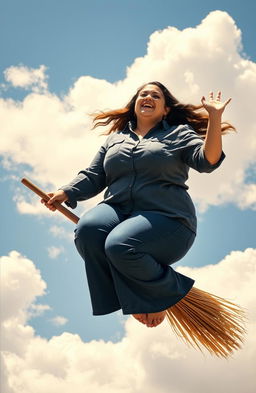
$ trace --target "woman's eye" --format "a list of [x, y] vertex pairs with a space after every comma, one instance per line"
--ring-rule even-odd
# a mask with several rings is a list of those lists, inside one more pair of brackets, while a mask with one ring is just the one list
[[[154, 99], [158, 99], [161, 97], [157, 94], [152, 94], [152, 96]], [[140, 93], [140, 97], [144, 97], [147, 96], [148, 93]]]

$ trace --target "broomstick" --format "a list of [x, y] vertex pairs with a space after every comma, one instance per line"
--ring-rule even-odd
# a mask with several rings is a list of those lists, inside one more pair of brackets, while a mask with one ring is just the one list
[[[35, 185], [27, 179], [26, 178], [22, 178], [21, 181], [24, 185], [34, 192], [47, 202], [50, 198], [48, 195]], [[76, 224], [78, 223], [79, 219], [79, 217], [74, 214], [60, 203], [56, 201], [54, 203], [53, 201], [53, 206], [59, 211]]]
[[[243, 308], [223, 298], [214, 295], [194, 287], [192, 288], [185, 297], [173, 306], [166, 310], [167, 319], [176, 335], [181, 338], [188, 344], [201, 350], [205, 348], [213, 355], [226, 358], [232, 354], [235, 350], [241, 348], [245, 331], [244, 325], [245, 317], [245, 312]], [[50, 200], [50, 197], [27, 179], [23, 178], [21, 182], [46, 201]], [[52, 204], [63, 214], [73, 222], [77, 224], [79, 220], [77, 216], [58, 202]]]

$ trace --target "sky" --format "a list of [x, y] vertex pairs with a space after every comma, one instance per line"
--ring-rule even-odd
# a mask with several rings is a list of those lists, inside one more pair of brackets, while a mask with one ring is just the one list
[[[1, 3], [0, 14], [0, 119], [0, 139], [1, 237], [0, 249], [2, 304], [2, 392], [10, 393], [83, 392], [85, 386], [92, 392], [136, 393], [145, 390], [152, 392], [197, 393], [222, 391], [252, 393], [256, 387], [253, 368], [256, 358], [255, 332], [256, 196], [256, 125], [253, 105], [256, 90], [255, 15], [256, 7], [253, 1], [187, 1], [183, 2], [157, 1], [59, 1], [11, 1]], [[230, 299], [248, 309], [248, 331], [244, 347], [228, 361], [219, 360], [186, 347], [172, 332], [166, 321], [155, 329], [147, 329], [131, 317], [123, 316], [121, 311], [105, 316], [93, 318], [83, 263], [73, 244], [74, 224], [58, 213], [51, 213], [40, 204], [39, 199], [20, 183], [21, 177], [27, 177], [44, 190], [50, 192], [71, 181], [79, 170], [87, 167], [105, 138], [97, 131], [91, 131], [91, 119], [88, 114], [95, 111], [124, 106], [140, 84], [152, 80], [161, 80], [181, 102], [200, 103], [201, 96], [220, 89], [225, 99], [233, 98], [222, 117], [236, 126], [237, 132], [223, 137], [223, 147], [226, 157], [220, 168], [211, 174], [190, 173], [189, 191], [196, 205], [198, 220], [197, 238], [191, 250], [174, 268], [195, 279], [197, 287]], [[79, 216], [102, 199], [101, 195], [79, 204], [75, 212]], [[177, 377], [182, 370], [187, 379]]]

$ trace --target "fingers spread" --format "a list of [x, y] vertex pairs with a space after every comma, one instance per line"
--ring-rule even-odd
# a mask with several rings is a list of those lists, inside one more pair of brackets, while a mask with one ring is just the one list
[[229, 98], [229, 99], [225, 101], [224, 106], [226, 106], [232, 99], [233, 98]]

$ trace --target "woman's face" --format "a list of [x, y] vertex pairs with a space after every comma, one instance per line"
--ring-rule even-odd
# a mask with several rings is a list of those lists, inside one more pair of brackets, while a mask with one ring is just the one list
[[159, 87], [155, 85], [148, 84], [143, 87], [139, 93], [135, 103], [135, 112], [137, 119], [141, 120], [145, 119], [150, 120], [157, 122], [161, 121], [165, 115], [169, 112], [170, 108], [166, 107], [164, 95], [162, 91]]

